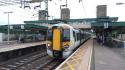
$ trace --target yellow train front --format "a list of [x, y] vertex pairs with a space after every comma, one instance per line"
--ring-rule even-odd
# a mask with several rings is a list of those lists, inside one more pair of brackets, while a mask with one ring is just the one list
[[80, 32], [80, 30], [75, 29], [71, 26], [66, 24], [56, 24], [52, 26], [48, 29], [47, 34], [47, 45], [46, 43], [47, 49], [47, 54], [55, 58], [67, 58], [73, 51], [79, 44], [80, 46], [81, 41], [84, 41], [80, 39], [82, 39], [80, 35], [81, 35]]

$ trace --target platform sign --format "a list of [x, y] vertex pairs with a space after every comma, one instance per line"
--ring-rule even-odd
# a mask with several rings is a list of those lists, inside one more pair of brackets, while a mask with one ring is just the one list
[[108, 28], [108, 23], [104, 23], [104, 28]]
[[0, 33], [0, 43], [4, 42], [3, 41], [2, 33]]
[[11, 24], [10, 29], [13, 29], [13, 26]]
[[21, 25], [21, 29], [24, 29], [24, 25]]

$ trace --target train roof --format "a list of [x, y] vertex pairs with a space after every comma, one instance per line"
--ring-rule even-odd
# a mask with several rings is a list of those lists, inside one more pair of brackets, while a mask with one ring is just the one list
[[64, 29], [70, 29], [71, 28], [72, 30], [73, 27], [67, 24], [63, 23], [58, 23], [60, 24], [55, 24], [49, 27], [50, 30], [53, 26], [58, 26], [63, 28]]

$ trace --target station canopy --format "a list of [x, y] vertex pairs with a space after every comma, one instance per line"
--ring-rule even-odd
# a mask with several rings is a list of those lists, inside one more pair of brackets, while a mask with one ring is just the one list
[[95, 25], [95, 21], [96, 23], [102, 21], [100, 22], [104, 21], [102, 22], [109, 22], [116, 21], [119, 19], [116, 17], [109, 17], [111, 18], [107, 17], [105, 18], [91, 18], [77, 19], [70, 19], [64, 20], [58, 19], [50, 20], [46, 21], [48, 20], [42, 20], [28, 21], [24, 21], [24, 23], [29, 24], [33, 24], [37, 25], [46, 26], [46, 27], [52, 24], [56, 24], [62, 22], [63, 22], [72, 26], [75, 28], [86, 29], [91, 29], [93, 22]]
[[[14, 25], [9, 25], [10, 31], [10, 33], [34, 33], [35, 31], [35, 33], [40, 30], [45, 30], [49, 27], [35, 25], [33, 24], [12, 24]], [[0, 33], [7, 33], [8, 29], [8, 25], [0, 25]]]
[[[108, 26], [118, 27], [121, 26], [119, 27], [124, 26], [125, 26], [125, 22], [116, 22], [118, 19], [118, 17], [109, 17], [107, 18], [92, 18], [78, 19], [74, 19], [62, 20], [58, 19], [54, 20], [40, 20], [28, 21], [24, 21], [25, 24], [16, 24], [10, 25], [10, 32], [14, 33], [15, 32], [21, 32], [19, 33], [24, 32], [31, 32], [35, 31], [36, 32], [40, 30], [46, 30], [48, 27], [48, 25], [55, 24], [56, 24], [61, 21], [62, 22], [64, 22], [68, 24], [68, 23], [72, 24], [73, 23], [77, 24], [78, 23], [83, 23], [81, 25], [86, 22], [88, 22], [92, 25], [90, 26], [97, 28], [95, 27], [100, 27], [104, 26], [104, 23], [108, 23]], [[0, 25], [0, 32], [6, 33], [5, 32], [7, 33], [8, 27], [8, 25]]]
[[99, 21], [103, 22], [107, 22], [112, 21], [110, 22], [115, 21], [119, 20], [118, 19], [118, 17], [111, 17], [109, 18], [91, 18], [77, 19], [71, 19], [63, 20], [59, 19], [51, 20], [46, 21], [48, 20], [42, 20], [28, 21], [24, 21], [24, 23], [29, 24], [40, 24], [47, 23], [52, 24], [56, 24], [58, 21], [65, 22], [68, 24], [69, 23], [73, 23], [80, 22], [78, 23], [87, 22], [94, 23], [92, 22], [96, 23], [95, 22], [97, 23]]

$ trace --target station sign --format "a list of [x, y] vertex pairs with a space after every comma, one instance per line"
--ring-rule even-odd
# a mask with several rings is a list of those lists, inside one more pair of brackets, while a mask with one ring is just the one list
[[108, 23], [104, 23], [104, 28], [108, 28], [109, 24], [108, 26]]
[[14, 26], [10, 25], [10, 29], [13, 29], [13, 27]]
[[24, 29], [24, 25], [21, 25], [21, 29]]

